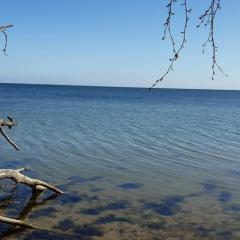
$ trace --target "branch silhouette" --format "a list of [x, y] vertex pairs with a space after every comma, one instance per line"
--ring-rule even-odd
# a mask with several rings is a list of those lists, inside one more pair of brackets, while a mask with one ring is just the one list
[[[14, 181], [16, 182], [14, 183], [19, 183], [29, 186], [27, 187], [31, 187], [34, 192], [42, 192], [48, 189], [56, 194], [61, 194], [64, 192], [62, 191], [56, 187], [38, 179], [31, 178], [21, 173], [23, 171], [27, 170], [27, 168], [20, 168], [15, 170], [11, 169], [0, 169], [0, 180], [5, 179], [10, 179]], [[16, 122], [10, 117], [6, 117], [9, 119], [5, 120], [6, 119], [0, 119], [0, 134], [6, 139], [9, 144], [13, 146], [16, 150], [19, 150], [18, 146], [13, 142], [9, 136], [5, 133], [4, 128], [7, 127], [10, 129], [14, 126], [16, 126]], [[20, 219], [14, 219], [3, 216], [0, 215], [0, 222], [20, 227], [34, 229], [43, 230], [45, 230], [41, 228], [30, 223], [25, 222]], [[8, 42], [7, 29], [13, 26], [14, 25], [10, 24], [8, 25], [4, 25], [0, 26], [0, 32], [2, 32], [5, 40], [3, 50], [2, 50], [5, 55], [6, 55], [7, 44]], [[2, 206], [7, 205], [11, 202], [11, 196], [13, 195], [10, 195], [10, 199], [6, 198]], [[31, 199], [30, 203], [34, 203], [34, 201], [38, 199], [37, 198], [35, 194]], [[26, 210], [22, 213], [21, 218], [24, 218], [25, 214], [27, 214]]]
[[199, 17], [200, 21], [200, 24], [196, 27], [198, 28], [203, 25], [206, 27], [209, 27], [209, 32], [208, 36], [206, 40], [202, 45], [203, 49], [202, 48], [202, 52], [204, 55], [207, 46], [209, 43], [212, 48], [212, 79], [213, 81], [216, 73], [216, 66], [222, 74], [227, 77], [227, 75], [219, 65], [216, 58], [216, 52], [218, 51], [218, 47], [216, 46], [215, 39], [215, 30], [214, 32], [215, 26], [215, 18], [217, 13], [221, 8], [220, 4], [220, 0], [211, 0], [211, 3], [209, 7], [204, 13], [204, 14]]
[[13, 27], [13, 25], [11, 24], [7, 24], [9, 25], [4, 25], [0, 26], [0, 31], [4, 36], [4, 46], [2, 50], [4, 54], [4, 55], [8, 55], [6, 53], [8, 41], [7, 29], [11, 27]]
[[[168, 36], [171, 42], [173, 55], [169, 60], [170, 61], [169, 65], [167, 69], [160, 78], [155, 81], [149, 89], [150, 90], [166, 78], [171, 69], [173, 71], [174, 64], [179, 58], [182, 51], [186, 44], [186, 40], [188, 27], [189, 17], [192, 11], [192, 8], [189, 8], [188, 3], [189, 0], [185, 0], [180, 4], [183, 6], [184, 18], [183, 31], [180, 33], [182, 34], [180, 46], [176, 49], [176, 42], [173, 36], [172, 31], [172, 18], [175, 14], [173, 10], [176, 3], [178, 3], [178, 0], [168, 0], [168, 4], [166, 6], [168, 12], [164, 26], [164, 34], [162, 40], [166, 40]], [[197, 28], [201, 27], [203, 24], [205, 27], [209, 27], [209, 31], [207, 39], [202, 45], [203, 49], [202, 52], [205, 53], [205, 50], [208, 44], [210, 44], [212, 48], [212, 81], [216, 73], [216, 68], [225, 76], [227, 76], [223, 70], [218, 63], [216, 55], [218, 48], [215, 42], [215, 22], [216, 16], [218, 12], [221, 8], [220, 1], [222, 0], [210, 0], [210, 5], [205, 11], [199, 18], [200, 22]]]

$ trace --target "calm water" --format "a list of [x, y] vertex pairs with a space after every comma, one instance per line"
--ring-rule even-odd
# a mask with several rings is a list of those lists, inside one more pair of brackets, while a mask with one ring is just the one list
[[31, 192], [26, 186], [18, 186], [8, 181], [1, 185], [0, 206], [0, 214], [11, 217], [20, 218], [52, 231], [34, 231], [10, 228], [4, 224], [0, 225], [1, 239], [66, 239], [240, 239], [240, 192], [240, 91], [166, 90], [154, 90], [149, 93], [146, 89], [29, 85], [16, 85], [0, 84], [1, 117], [12, 116], [18, 123], [17, 127], [7, 132], [22, 149], [18, 152], [4, 143], [4, 139], [0, 138], [1, 150], [0, 168], [16, 168], [20, 166], [31, 166], [26, 174], [45, 180], [58, 186], [66, 191], [64, 195], [55, 198], [48, 193], [42, 196], [31, 196]]

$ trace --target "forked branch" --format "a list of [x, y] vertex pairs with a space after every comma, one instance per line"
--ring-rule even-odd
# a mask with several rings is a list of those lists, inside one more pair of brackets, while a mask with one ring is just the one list
[[169, 66], [164, 74], [157, 80], [155, 82], [149, 89], [150, 90], [154, 87], [161, 81], [169, 74], [170, 70], [173, 70], [173, 66], [176, 60], [178, 60], [180, 53], [184, 47], [186, 43], [186, 36], [189, 18], [189, 14], [191, 13], [192, 9], [189, 9], [187, 4], [187, 0], [184, 0], [182, 4], [184, 11], [184, 25], [182, 33], [181, 31], [182, 37], [182, 39], [179, 47], [176, 50], [176, 43], [173, 37], [172, 30], [172, 18], [175, 14], [173, 11], [173, 5], [178, 1], [176, 0], [169, 0], [169, 4], [166, 6], [168, 9], [168, 13], [166, 21], [164, 24], [164, 35], [162, 39], [163, 40], [167, 39], [166, 38], [168, 34], [169, 35], [171, 42], [172, 46], [173, 56], [169, 59], [170, 63]]
[[[27, 169], [25, 168], [20, 168], [15, 170], [9, 169], [0, 169], [0, 180], [3, 179], [10, 179], [18, 183], [24, 184], [30, 187], [35, 191], [43, 191], [46, 189], [48, 189], [58, 194], [62, 194], [63, 193], [60, 189], [45, 182], [40, 180], [31, 178], [21, 173], [23, 171]], [[0, 222], [1, 222], [14, 225], [14, 226], [18, 226], [26, 228], [36, 229], [41, 230], [45, 230], [32, 224], [30, 224], [18, 219], [14, 219], [6, 217], [0, 216]]]
[[202, 45], [203, 48], [202, 51], [204, 55], [206, 48], [208, 44], [210, 44], [212, 49], [212, 79], [213, 81], [216, 73], [216, 68], [225, 76], [227, 76], [223, 70], [218, 63], [216, 58], [216, 54], [218, 50], [218, 47], [216, 46], [215, 39], [215, 20], [217, 12], [221, 9], [220, 2], [220, 0], [211, 0], [211, 3], [209, 7], [199, 18], [200, 22], [198, 26], [196, 27], [198, 28], [203, 25], [209, 28], [209, 31], [208, 36], [206, 40]]
[[10, 129], [14, 126], [16, 126], [16, 123], [12, 118], [8, 117], [8, 120], [0, 119], [0, 132], [7, 141], [9, 143], [17, 150], [19, 150], [19, 148], [11, 139], [5, 132], [3, 129], [3, 127], [8, 127]]
[[[184, 0], [181, 4], [183, 6], [184, 18], [184, 22], [181, 41], [179, 48], [176, 48], [176, 43], [172, 33], [172, 18], [175, 14], [173, 10], [175, 5], [179, 0], [168, 0], [168, 4], [166, 6], [168, 12], [164, 26], [164, 35], [162, 40], [164, 40], [169, 36], [172, 47], [173, 55], [169, 60], [171, 60], [167, 69], [161, 77], [154, 82], [154, 84], [148, 89], [150, 90], [154, 87], [160, 82], [165, 79], [165, 77], [169, 74], [170, 70], [173, 70], [174, 63], [179, 59], [180, 53], [183, 49], [185, 47], [187, 31], [188, 27], [189, 15], [191, 13], [192, 9], [188, 7], [188, 0]], [[221, 8], [220, 3], [221, 0], [210, 0], [210, 4], [203, 14], [199, 17], [200, 23], [197, 27], [198, 28], [202, 25], [209, 27], [209, 31], [207, 39], [204, 43], [202, 52], [205, 53], [205, 49], [208, 44], [210, 44], [212, 48], [212, 81], [216, 73], [216, 68], [226, 76], [227, 76], [223, 70], [218, 63], [216, 55], [218, 48], [215, 42], [215, 21], [217, 13]]]
[[16, 219], [0, 216], [0, 222], [7, 223], [5, 224], [10, 224], [16, 226], [32, 229], [43, 230], [45, 229], [42, 229], [32, 224], [24, 222], [24, 221]]
[[[63, 193], [60, 189], [45, 182], [40, 180], [31, 178], [21, 173], [23, 171], [27, 169], [25, 168], [21, 168], [16, 170], [8, 169], [0, 169], [0, 180], [3, 179], [10, 179], [18, 183], [24, 184], [30, 187], [35, 191], [44, 191], [45, 189], [49, 189], [57, 194], [61, 194]], [[19, 149], [15, 143], [11, 140], [5, 132], [4, 133], [3, 127], [7, 127], [10, 129], [14, 126], [16, 126], [16, 123], [12, 118], [8, 117], [8, 120], [0, 119], [0, 132], [3, 136], [15, 149], [19, 150]], [[20, 226], [20, 227], [36, 229], [41, 230], [45, 230], [32, 224], [30, 224], [18, 219], [14, 219], [2, 216], [0, 216], [0, 222], [11, 224], [15, 226]]]
[[13, 27], [13, 25], [11, 24], [7, 24], [9, 25], [4, 25], [0, 26], [0, 33], [1, 31], [4, 36], [4, 41], [5, 39], [4, 44], [4, 46], [2, 50], [5, 56], [6, 54], [7, 56], [6, 51], [8, 42], [7, 29], [11, 27]]
[[0, 180], [6, 178], [11, 179], [17, 183], [25, 184], [26, 185], [30, 187], [34, 190], [43, 190], [48, 189], [58, 194], [62, 194], [64, 192], [59, 189], [43, 181], [36, 179], [31, 178], [24, 175], [20, 172], [27, 170], [27, 168], [21, 168], [16, 170], [8, 169], [0, 169]]
[[[57, 194], [61, 194], [63, 193], [60, 189], [45, 182], [40, 180], [31, 178], [22, 174], [21, 172], [27, 169], [25, 168], [21, 168], [16, 170], [8, 169], [0, 169], [0, 180], [3, 179], [10, 179], [18, 183], [24, 184], [30, 187], [35, 191], [44, 191], [45, 189], [49, 189]], [[2, 135], [7, 141], [9, 143], [17, 150], [19, 150], [18, 146], [13, 142], [3, 129], [4, 127], [8, 127], [10, 129], [14, 126], [16, 126], [16, 122], [10, 117], [6, 117], [8, 118], [8, 120], [0, 119], [0, 132]], [[0, 222], [10, 224], [21, 227], [41, 230], [45, 230], [43, 229], [38, 227], [32, 224], [27, 223], [22, 220], [18, 219], [14, 219], [2, 216], [0, 216]], [[13, 25], [9, 24], [11, 25], [6, 25], [0, 26], [0, 31], [4, 36], [5, 41], [4, 43], [3, 52], [6, 56], [7, 42], [8, 44], [7, 32], [6, 34], [7, 29], [13, 26]]]

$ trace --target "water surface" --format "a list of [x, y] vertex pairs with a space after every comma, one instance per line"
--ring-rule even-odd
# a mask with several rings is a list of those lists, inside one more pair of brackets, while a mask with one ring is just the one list
[[27, 174], [45, 180], [62, 188], [66, 193], [59, 197], [52, 196], [48, 193], [42, 196], [31, 195], [31, 191], [24, 186], [16, 186], [8, 181], [1, 184], [0, 213], [12, 217], [24, 219], [37, 225], [55, 231], [35, 231], [12, 229], [5, 225], [0, 226], [1, 237], [16, 239], [226, 239], [239, 239], [240, 201], [239, 187], [240, 183], [240, 91], [180, 90], [156, 89], [150, 92], [144, 89], [34, 85], [0, 84], [1, 117], [13, 116], [19, 125], [8, 133], [22, 149], [17, 152], [0, 139], [1, 149], [0, 168], [15, 168], [29, 165], [31, 169]]

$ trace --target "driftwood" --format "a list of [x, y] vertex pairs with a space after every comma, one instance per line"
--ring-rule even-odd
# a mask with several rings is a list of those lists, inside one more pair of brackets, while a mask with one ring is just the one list
[[[10, 179], [18, 183], [24, 184], [32, 188], [33, 192], [30, 203], [31, 207], [35, 206], [37, 204], [32, 204], [32, 200], [37, 199], [38, 193], [37, 196], [35, 192], [40, 193], [47, 189], [52, 191], [56, 194], [62, 194], [63, 192], [59, 189], [47, 183], [40, 180], [31, 178], [21, 173], [23, 171], [27, 169], [25, 168], [15, 169], [17, 170], [7, 169], [0, 169], [0, 180], [5, 179]], [[23, 221], [24, 219], [27, 215], [28, 211], [24, 209], [19, 219], [14, 219], [6, 217], [0, 216], [0, 222], [1, 222], [24, 228], [36, 229], [43, 230], [43, 229], [36, 226], [32, 224], [27, 223]], [[7, 120], [3, 119], [0, 119], [0, 132], [7, 142], [11, 145], [17, 150], [19, 150], [19, 148], [11, 139], [2, 128], [7, 127], [10, 129], [15, 126], [16, 126], [16, 122], [10, 117], [6, 117], [8, 118]], [[5, 55], [6, 55], [7, 44], [8, 42], [7, 29], [13, 27], [12, 23], [7, 25], [4, 25], [0, 26], [0, 31], [4, 36], [5, 41], [4, 46], [2, 50]], [[2, 240], [2, 236], [0, 236], [1, 238]], [[28, 209], [30, 208], [25, 208]]]
[[24, 228], [36, 229], [41, 230], [41, 229], [36, 226], [35, 226], [31, 224], [25, 223], [24, 221], [20, 220], [18, 220], [14, 219], [1, 216], [0, 217], [0, 221], [4, 223], [16, 225], [15, 226], [25, 227]]
[[12, 118], [8, 117], [8, 120], [0, 119], [0, 132], [7, 141], [9, 143], [17, 150], [19, 150], [19, 148], [10, 138], [5, 132], [3, 129], [3, 127], [8, 127], [10, 129], [14, 126], [16, 126], [16, 124], [14, 120]]
[[[22, 232], [27, 228], [29, 229], [42, 230], [42, 229], [36, 226], [31, 224], [28, 224], [24, 221], [28, 216], [30, 214], [37, 208], [40, 206], [46, 205], [48, 202], [54, 199], [59, 195], [55, 193], [54, 193], [46, 198], [45, 198], [40, 201], [39, 200], [39, 199], [42, 194], [42, 192], [38, 191], [32, 191], [32, 196], [28, 199], [27, 203], [19, 213], [17, 217], [15, 218], [19, 221], [17, 223], [20, 225], [16, 225], [16, 221], [14, 224], [11, 223], [13, 219], [9, 219], [3, 218], [3, 220], [10, 220], [9, 223], [12, 226], [7, 230], [0, 234], [0, 239], [10, 239], [10, 237], [15, 236]], [[16, 192], [17, 185], [15, 185], [8, 196], [1, 200], [1, 208], [4, 209], [6, 208], [12, 203], [11, 200], [12, 197]], [[52, 230], [43, 229], [44, 230], [50, 231]]]
[[[28, 186], [32, 188], [33, 192], [33, 193], [38, 192], [42, 192], [47, 189], [54, 192], [56, 194], [61, 194], [63, 193], [60, 189], [45, 182], [40, 180], [31, 178], [21, 173], [22, 172], [28, 169], [26, 168], [20, 168], [15, 170], [11, 169], [0, 169], [0, 180], [5, 179], [10, 179], [16, 182], [16, 183], [20, 183]], [[14, 219], [6, 217], [0, 216], [0, 222], [13, 225], [16, 226], [33, 229], [43, 230], [45, 229], [36, 226], [32, 224], [26, 222], [20, 219]], [[12, 118], [8, 117], [8, 120], [0, 119], [0, 132], [7, 141], [9, 143], [17, 150], [19, 150], [18, 146], [13, 142], [3, 129], [3, 127], [8, 127], [10, 130], [13, 126], [17, 126], [15, 122]]]
[[26, 185], [30, 187], [34, 190], [38, 190], [42, 191], [46, 189], [48, 189], [58, 194], [62, 194], [63, 192], [59, 189], [47, 183], [40, 180], [31, 178], [24, 175], [21, 172], [27, 169], [28, 168], [21, 168], [16, 170], [8, 169], [0, 169], [0, 180], [2, 179], [6, 179], [6, 178], [14, 180], [17, 183], [21, 183]]

